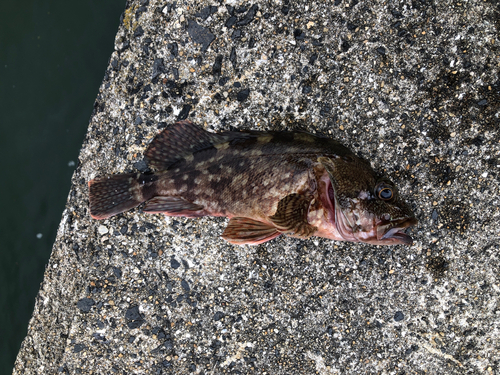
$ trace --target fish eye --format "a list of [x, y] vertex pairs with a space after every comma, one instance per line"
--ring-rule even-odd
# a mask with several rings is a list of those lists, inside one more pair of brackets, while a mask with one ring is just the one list
[[392, 199], [394, 195], [392, 187], [384, 183], [382, 183], [377, 187], [376, 191], [378, 198], [383, 199], [381, 200], [387, 201]]

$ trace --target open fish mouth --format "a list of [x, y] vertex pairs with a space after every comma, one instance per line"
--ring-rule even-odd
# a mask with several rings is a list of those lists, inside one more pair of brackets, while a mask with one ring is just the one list
[[356, 210], [351, 210], [343, 211], [338, 203], [333, 187], [330, 183], [327, 187], [329, 208], [335, 212], [334, 222], [338, 232], [346, 241], [359, 242], [363, 242], [378, 245], [395, 245], [399, 244], [410, 245], [413, 243], [413, 238], [405, 231], [410, 227], [416, 225], [418, 221], [415, 217], [411, 216], [394, 219], [386, 218], [379, 218], [372, 214], [364, 212], [353, 212]]
[[383, 243], [403, 244], [407, 245], [411, 245], [413, 241], [412, 237], [405, 232], [406, 229], [412, 226], [417, 224], [417, 220], [413, 217], [402, 220], [390, 222], [389, 224], [383, 225], [378, 226], [377, 231], [377, 239]]
[[381, 222], [375, 218], [368, 219], [366, 223], [371, 223], [363, 228], [365, 230], [358, 226], [350, 224], [348, 219], [344, 213], [339, 212], [337, 216], [338, 220], [336, 224], [339, 231], [346, 241], [363, 242], [378, 245], [395, 245], [399, 244], [408, 245], [412, 245], [414, 239], [405, 231], [410, 227], [417, 224], [417, 220], [413, 217], [405, 218], [404, 219]]

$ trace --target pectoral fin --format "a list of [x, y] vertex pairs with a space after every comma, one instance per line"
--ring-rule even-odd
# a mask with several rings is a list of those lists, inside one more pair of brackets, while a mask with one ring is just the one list
[[300, 194], [290, 194], [279, 201], [277, 210], [275, 214], [269, 218], [276, 226], [277, 229], [282, 233], [293, 235], [298, 237], [307, 238], [311, 236], [317, 229], [317, 227], [310, 225], [307, 221], [307, 216], [312, 197], [308, 197]]
[[225, 240], [233, 244], [242, 245], [246, 244], [255, 245], [268, 241], [282, 234], [274, 227], [262, 222], [242, 217], [235, 217], [230, 220], [221, 237]]
[[166, 196], [157, 196], [147, 201], [144, 207], [143, 211], [149, 213], [163, 213], [169, 216], [175, 216], [196, 217], [205, 216], [204, 207], [187, 201], [182, 198], [178, 197]]

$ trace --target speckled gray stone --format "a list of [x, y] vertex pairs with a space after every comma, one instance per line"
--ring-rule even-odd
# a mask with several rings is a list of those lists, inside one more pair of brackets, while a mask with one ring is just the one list
[[[15, 364], [14, 374], [319, 374], [402, 373], [491, 374], [500, 372], [499, 187], [500, 35], [499, 9], [496, 1], [331, 1], [215, 2], [205, 1], [166, 2], [130, 0], [127, 5], [84, 142], [68, 200], [29, 328]], [[395, 180], [420, 219], [413, 246], [381, 247], [316, 239], [280, 238], [256, 247], [230, 245], [219, 238], [227, 220], [222, 218], [185, 219], [143, 214], [139, 208], [101, 222], [89, 218], [87, 182], [97, 176], [143, 169], [143, 150], [160, 129], [186, 117], [210, 130], [247, 129], [301, 129], [329, 134], [365, 157]]]

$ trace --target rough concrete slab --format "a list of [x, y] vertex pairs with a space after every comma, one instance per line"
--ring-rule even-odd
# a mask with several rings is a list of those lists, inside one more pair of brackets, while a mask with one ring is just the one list
[[[14, 374], [64, 373], [77, 374], [223, 374], [445, 373], [450, 374], [498, 373], [499, 369], [500, 284], [499, 277], [499, 181], [500, 155], [499, 116], [500, 90], [499, 9], [496, 1], [311, 1], [227, 2], [203, 1], [170, 2], [129, 0], [80, 155], [80, 161], [30, 325], [15, 365]], [[420, 220], [413, 246], [381, 247], [316, 239], [305, 241], [284, 237], [256, 247], [235, 247], [218, 238], [225, 225], [226, 219], [183, 219], [144, 214], [138, 209], [101, 222], [89, 218], [87, 181], [97, 176], [145, 168], [142, 152], [158, 130], [186, 116], [210, 130], [247, 129], [302, 129], [330, 134], [370, 160], [376, 169], [383, 169], [398, 183]]]

